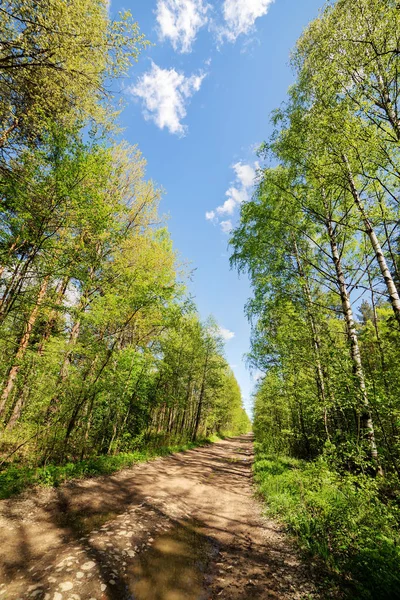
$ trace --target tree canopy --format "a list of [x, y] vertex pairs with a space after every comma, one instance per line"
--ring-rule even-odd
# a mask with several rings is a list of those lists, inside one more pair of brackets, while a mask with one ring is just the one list
[[73, 460], [130, 450], [144, 444], [151, 446], [209, 437], [215, 433], [248, 431], [250, 424], [242, 405], [241, 392], [224, 356], [223, 344], [214, 321], [202, 322], [185, 288], [186, 274], [175, 251], [163, 216], [159, 213], [160, 189], [146, 177], [146, 162], [137, 147], [114, 141], [118, 110], [110, 92], [148, 44], [128, 11], [111, 22], [105, 0], [23, 0], [3, 3], [0, 10], [3, 39], [0, 51], [0, 149], [1, 153], [0, 300], [0, 448], [3, 464], [15, 460], [36, 464]]

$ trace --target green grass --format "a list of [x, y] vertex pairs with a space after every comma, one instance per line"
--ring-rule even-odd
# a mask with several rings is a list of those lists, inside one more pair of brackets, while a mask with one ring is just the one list
[[140, 462], [145, 462], [156, 458], [191, 449], [203, 445], [209, 444], [219, 439], [214, 435], [213, 437], [200, 439], [196, 442], [189, 442], [143, 449], [128, 453], [120, 453], [112, 456], [104, 455], [77, 462], [71, 462], [61, 465], [49, 465], [42, 467], [33, 467], [12, 465], [0, 472], [0, 499], [5, 499], [20, 493], [29, 487], [36, 486], [45, 486], [56, 487], [69, 480], [92, 477], [111, 474]]
[[400, 599], [400, 568], [399, 497], [392, 493], [390, 499], [384, 497], [380, 487], [381, 483], [366, 476], [345, 474], [341, 476], [331, 470], [322, 459], [309, 463], [290, 458], [271, 456], [263, 452], [262, 448], [256, 444], [255, 478], [259, 491], [266, 503], [267, 511], [270, 515], [279, 516], [291, 532], [295, 534], [303, 547], [312, 554], [321, 557], [331, 572], [341, 576], [349, 589], [349, 597], [372, 600], [391, 600]]

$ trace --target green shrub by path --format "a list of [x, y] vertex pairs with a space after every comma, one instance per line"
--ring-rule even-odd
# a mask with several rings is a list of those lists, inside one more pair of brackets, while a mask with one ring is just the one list
[[254, 466], [255, 479], [259, 491], [266, 503], [268, 514], [279, 516], [300, 541], [304, 548], [323, 559], [332, 572], [345, 576], [350, 581], [351, 589], [349, 597], [373, 600], [394, 600], [400, 598], [400, 543], [399, 520], [400, 512], [398, 498], [394, 497], [384, 502], [378, 481], [361, 475], [340, 475], [330, 470], [323, 458], [311, 463], [285, 457], [272, 456], [263, 452], [261, 446], [256, 444], [256, 460]]
[[200, 439], [196, 442], [185, 442], [166, 446], [150, 447], [130, 453], [122, 453], [112, 456], [105, 455], [91, 458], [80, 462], [70, 462], [63, 465], [49, 465], [42, 467], [31, 467], [12, 465], [0, 472], [0, 499], [5, 499], [21, 492], [30, 486], [57, 486], [69, 480], [74, 479], [98, 476], [111, 474], [124, 468], [131, 467], [134, 463], [145, 462], [160, 457], [187, 450], [211, 443], [217, 440], [217, 436]]

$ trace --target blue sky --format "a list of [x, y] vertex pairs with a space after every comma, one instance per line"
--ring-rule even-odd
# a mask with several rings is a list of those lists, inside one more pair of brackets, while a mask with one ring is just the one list
[[148, 161], [148, 175], [166, 191], [160, 209], [169, 216], [168, 225], [181, 260], [194, 272], [189, 287], [203, 319], [212, 313], [223, 330], [226, 340], [226, 355], [240, 384], [248, 410], [254, 379], [246, 368], [242, 357], [249, 349], [250, 328], [244, 315], [244, 304], [252, 292], [245, 277], [240, 277], [229, 267], [228, 231], [237, 221], [240, 203], [249, 196], [256, 162], [254, 150], [270, 133], [269, 117], [272, 110], [280, 105], [294, 76], [288, 65], [290, 51], [307, 23], [317, 16], [322, 0], [175, 0], [111, 0], [110, 15], [115, 18], [120, 10], [129, 9], [148, 39], [155, 44], [141, 56], [130, 77], [122, 82], [126, 106], [121, 117], [125, 139], [139, 147]]

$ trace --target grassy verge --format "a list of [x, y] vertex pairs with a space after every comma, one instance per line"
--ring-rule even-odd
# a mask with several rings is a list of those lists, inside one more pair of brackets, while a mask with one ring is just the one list
[[271, 456], [263, 452], [261, 447], [256, 444], [256, 458], [254, 468], [255, 478], [259, 491], [266, 503], [268, 514], [279, 517], [298, 538], [303, 548], [323, 559], [331, 571], [346, 578], [350, 588], [349, 597], [372, 600], [390, 600], [400, 599], [400, 565], [399, 498], [392, 494], [383, 501], [379, 482], [365, 476], [340, 475], [332, 471], [323, 460], [308, 463], [290, 458]]
[[5, 499], [17, 494], [29, 487], [36, 486], [57, 486], [71, 479], [85, 478], [111, 474], [140, 462], [144, 462], [211, 443], [217, 440], [217, 435], [210, 438], [199, 439], [195, 442], [189, 442], [172, 445], [141, 449], [130, 453], [121, 453], [111, 456], [106, 455], [95, 457], [79, 462], [70, 462], [63, 465], [48, 465], [44, 467], [33, 467], [13, 465], [0, 472], [0, 499]]

